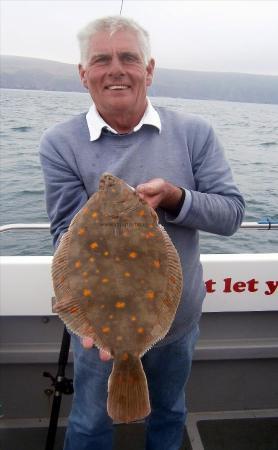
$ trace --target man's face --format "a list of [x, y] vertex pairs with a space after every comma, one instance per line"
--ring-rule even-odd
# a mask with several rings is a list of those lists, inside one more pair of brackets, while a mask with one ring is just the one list
[[106, 32], [99, 32], [92, 38], [88, 53], [87, 64], [85, 67], [79, 66], [80, 77], [85, 87], [87, 87], [95, 104], [97, 109], [104, 119], [110, 117], [114, 114], [121, 114], [126, 113], [136, 118], [144, 113], [146, 106], [146, 95], [147, 87], [151, 85], [154, 67], [154, 60], [150, 61], [147, 67], [144, 62], [143, 56], [141, 52], [136, 34], [129, 31], [117, 31], [111, 36]]

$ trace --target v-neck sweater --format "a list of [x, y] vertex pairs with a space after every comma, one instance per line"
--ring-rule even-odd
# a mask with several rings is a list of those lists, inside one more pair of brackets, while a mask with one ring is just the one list
[[157, 108], [161, 121], [161, 134], [154, 126], [144, 125], [139, 131], [123, 135], [118, 135], [105, 132], [95, 141], [90, 141], [85, 112], [47, 130], [42, 137], [40, 145], [40, 157], [45, 180], [47, 212], [50, 220], [54, 244], [56, 247], [60, 237], [67, 229], [71, 220], [92, 194], [98, 190], [99, 179], [102, 173], [109, 172], [123, 179], [130, 185], [134, 187], [153, 178], [162, 178], [177, 186], [190, 190], [191, 202], [189, 210], [184, 215], [184, 207], [177, 217], [173, 217], [161, 209], [157, 210], [160, 222], [171, 238], [179, 254], [183, 271], [184, 286], [180, 303], [174, 321], [168, 334], [158, 345], [163, 345], [178, 339], [187, 332], [199, 321], [205, 292], [199, 246], [199, 230], [227, 236], [233, 234], [241, 224], [244, 212], [244, 201], [234, 181], [230, 167], [226, 159], [221, 145], [213, 129], [207, 121], [195, 115], [180, 113], [161, 107]]

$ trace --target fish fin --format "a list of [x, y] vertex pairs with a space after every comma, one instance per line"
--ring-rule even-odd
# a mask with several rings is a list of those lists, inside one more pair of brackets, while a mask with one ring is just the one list
[[183, 278], [180, 260], [176, 249], [169, 236], [162, 226], [160, 224], [159, 226], [162, 232], [163, 237], [167, 252], [168, 266], [167, 283], [165, 295], [164, 300], [164, 304], [167, 308], [171, 310], [173, 315], [172, 320], [173, 320], [180, 300], [183, 287]]
[[140, 358], [129, 353], [124, 353], [120, 356], [115, 358], [112, 372], [109, 378], [108, 387], [108, 394], [107, 409], [109, 415], [114, 421], [127, 423], [141, 419], [142, 419], [151, 413], [147, 381]]
[[174, 319], [181, 297], [183, 286], [183, 275], [179, 256], [177, 251], [168, 234], [165, 230], [162, 225], [159, 224], [159, 228], [161, 232], [163, 241], [166, 248], [167, 256], [168, 268], [166, 277], [167, 281], [165, 288], [165, 292], [160, 305], [161, 310], [159, 316], [157, 318], [158, 323], [156, 323], [151, 331], [152, 340], [146, 343], [146, 348], [143, 354], [145, 354], [154, 345], [162, 339], [163, 339], [170, 329]]
[[81, 306], [79, 302], [75, 299], [64, 298], [58, 302], [56, 302], [53, 308], [53, 312], [57, 313], [62, 320], [66, 325], [69, 330], [78, 335], [82, 337], [91, 336], [89, 337], [94, 337], [92, 327]]
[[69, 286], [68, 263], [68, 256], [69, 238], [70, 236], [68, 231], [62, 237], [53, 258], [51, 272], [52, 270], [52, 277], [55, 294], [56, 298], [56, 302], [61, 298], [65, 297], [63, 296], [70, 297], [71, 295]]

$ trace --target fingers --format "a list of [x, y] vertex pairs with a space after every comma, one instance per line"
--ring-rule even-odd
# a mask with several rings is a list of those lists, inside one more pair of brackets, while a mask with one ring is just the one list
[[104, 361], [108, 361], [112, 358], [111, 354], [107, 351], [103, 350], [100, 350], [99, 355], [101, 360]]
[[137, 186], [136, 190], [139, 194], [148, 195], [155, 195], [161, 193], [165, 184], [165, 180], [164, 180], [160, 178], [156, 178], [158, 179], [153, 179], [145, 183], [141, 184]]
[[158, 207], [164, 208], [166, 210], [171, 211], [175, 209], [181, 198], [182, 194], [181, 189], [168, 182], [161, 178], [156, 178], [158, 179], [153, 179], [143, 184], [138, 185], [136, 189], [140, 198], [147, 202], [151, 207], [155, 209]]
[[166, 182], [162, 179], [157, 178], [159, 179], [154, 179], [147, 182], [143, 184], [138, 185], [136, 189], [137, 192], [140, 198], [144, 200], [150, 206], [154, 209], [158, 207], [163, 197], [163, 187], [165, 183]]
[[81, 338], [81, 342], [83, 346], [85, 349], [89, 349], [93, 347], [94, 342], [92, 338], [90, 337], [84, 337], [86, 338]]
[[[85, 338], [81, 338], [81, 343], [85, 350], [86, 349], [90, 349], [93, 347], [94, 343], [94, 342], [93, 338], [89, 337], [83, 337]], [[99, 352], [99, 356], [102, 361], [108, 361], [112, 358], [111, 354], [107, 351], [101, 349]]]

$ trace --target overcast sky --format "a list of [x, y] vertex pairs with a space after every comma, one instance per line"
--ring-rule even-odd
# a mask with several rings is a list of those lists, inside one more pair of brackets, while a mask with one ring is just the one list
[[[159, 67], [190, 70], [240, 72], [278, 75], [278, 1], [234, 0], [140, 0], [124, 0], [122, 14], [136, 20], [150, 32], [153, 54]], [[70, 63], [79, 63], [79, 55], [75, 34], [91, 20], [106, 15], [120, 14], [121, 0], [105, 1], [89, 0], [85, 1], [61, 0], [1, 0], [1, 54], [7, 54], [48, 59]]]

